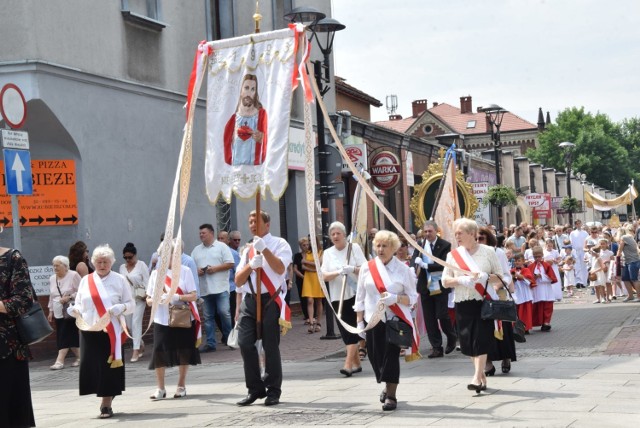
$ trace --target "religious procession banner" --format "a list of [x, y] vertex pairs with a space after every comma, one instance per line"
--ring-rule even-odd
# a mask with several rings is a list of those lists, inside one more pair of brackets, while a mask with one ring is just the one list
[[211, 202], [215, 203], [220, 196], [230, 203], [232, 193], [243, 199], [252, 197], [258, 189], [264, 196], [269, 188], [273, 199], [279, 199], [286, 190], [287, 182], [287, 169], [288, 139], [292, 93], [297, 83], [296, 53], [299, 39], [306, 43], [301, 27], [293, 26], [288, 29], [256, 34], [208, 43], [207, 136], [205, 168], [205, 177], [207, 193]]
[[440, 235], [443, 239], [448, 241], [452, 244], [452, 248], [456, 247], [453, 226], [454, 221], [460, 218], [460, 209], [457, 196], [456, 171], [455, 148], [455, 144], [446, 152], [443, 169], [445, 172], [445, 179], [439, 202], [435, 210], [434, 219], [440, 230]]
[[638, 195], [637, 191], [634, 186], [630, 186], [628, 190], [616, 198], [610, 199], [605, 199], [596, 194], [586, 191], [585, 192], [585, 200], [587, 208], [593, 208], [599, 211], [608, 211], [623, 205], [631, 205]]

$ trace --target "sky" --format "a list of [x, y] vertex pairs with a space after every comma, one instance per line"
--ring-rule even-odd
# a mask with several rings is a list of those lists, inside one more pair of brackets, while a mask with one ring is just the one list
[[552, 121], [565, 108], [585, 106], [585, 111], [605, 113], [615, 122], [640, 115], [640, 1], [635, 0], [360, 0], [332, 0], [334, 18], [346, 25], [346, 29], [336, 33], [334, 45], [335, 74], [346, 79], [347, 83], [380, 100], [384, 106], [372, 109], [372, 121], [387, 120], [386, 97], [393, 94], [399, 99], [396, 114], [411, 116], [411, 101], [426, 98], [430, 108], [434, 101], [459, 106], [461, 96], [472, 95], [473, 109], [483, 105], [496, 104], [533, 123], [537, 122], [538, 107], [550, 112]]

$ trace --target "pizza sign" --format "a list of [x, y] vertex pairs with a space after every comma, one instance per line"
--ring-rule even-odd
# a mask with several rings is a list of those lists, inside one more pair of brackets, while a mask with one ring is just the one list
[[388, 151], [381, 151], [373, 156], [370, 162], [370, 173], [373, 184], [380, 189], [387, 190], [394, 188], [399, 183], [401, 175], [400, 158], [395, 154]]

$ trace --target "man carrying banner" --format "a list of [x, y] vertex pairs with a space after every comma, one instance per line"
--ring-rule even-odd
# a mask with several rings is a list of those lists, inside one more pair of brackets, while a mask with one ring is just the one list
[[[416, 267], [420, 268], [418, 275], [417, 289], [420, 294], [429, 341], [432, 347], [432, 352], [426, 357], [431, 358], [438, 358], [453, 351], [456, 346], [457, 336], [452, 326], [448, 311], [448, 295], [452, 289], [441, 287], [441, 280], [443, 268], [428, 257], [421, 254], [416, 250], [414, 254]], [[445, 259], [451, 250], [451, 243], [437, 236], [438, 225], [433, 221], [426, 221], [422, 229], [425, 238], [424, 247], [425, 251], [440, 259]], [[447, 338], [446, 351], [443, 347], [441, 329]]]
[[258, 91], [258, 81], [256, 75], [246, 74], [243, 78], [239, 100], [236, 112], [231, 117], [224, 128], [224, 152], [225, 162], [229, 165], [261, 165], [265, 159], [267, 148], [267, 113], [259, 100]]
[[[281, 324], [284, 328], [290, 327], [290, 312], [284, 300], [286, 292], [286, 269], [292, 262], [292, 251], [288, 243], [283, 239], [270, 234], [270, 215], [262, 210], [260, 216], [261, 220], [259, 225], [256, 210], [249, 213], [249, 230], [254, 236], [253, 243], [246, 246], [237, 269], [235, 280], [239, 292], [246, 293], [240, 309], [238, 340], [243, 360], [246, 386], [249, 394], [236, 404], [240, 406], [250, 405], [258, 399], [266, 397], [265, 405], [279, 405], [282, 381], [282, 366], [279, 348]], [[261, 378], [259, 354], [256, 344], [261, 336], [265, 359], [265, 379]], [[262, 292], [260, 297], [261, 323], [258, 319], [258, 309], [256, 296], [258, 283], [257, 271], [261, 271], [260, 279]]]

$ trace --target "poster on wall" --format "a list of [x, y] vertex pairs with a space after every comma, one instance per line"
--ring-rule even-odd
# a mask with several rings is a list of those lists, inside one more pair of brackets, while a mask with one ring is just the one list
[[476, 183], [471, 183], [473, 187], [473, 194], [478, 201], [478, 207], [475, 213], [475, 220], [479, 225], [484, 226], [490, 224], [490, 205], [483, 205], [482, 202], [488, 191], [489, 186], [489, 182], [478, 182]]

